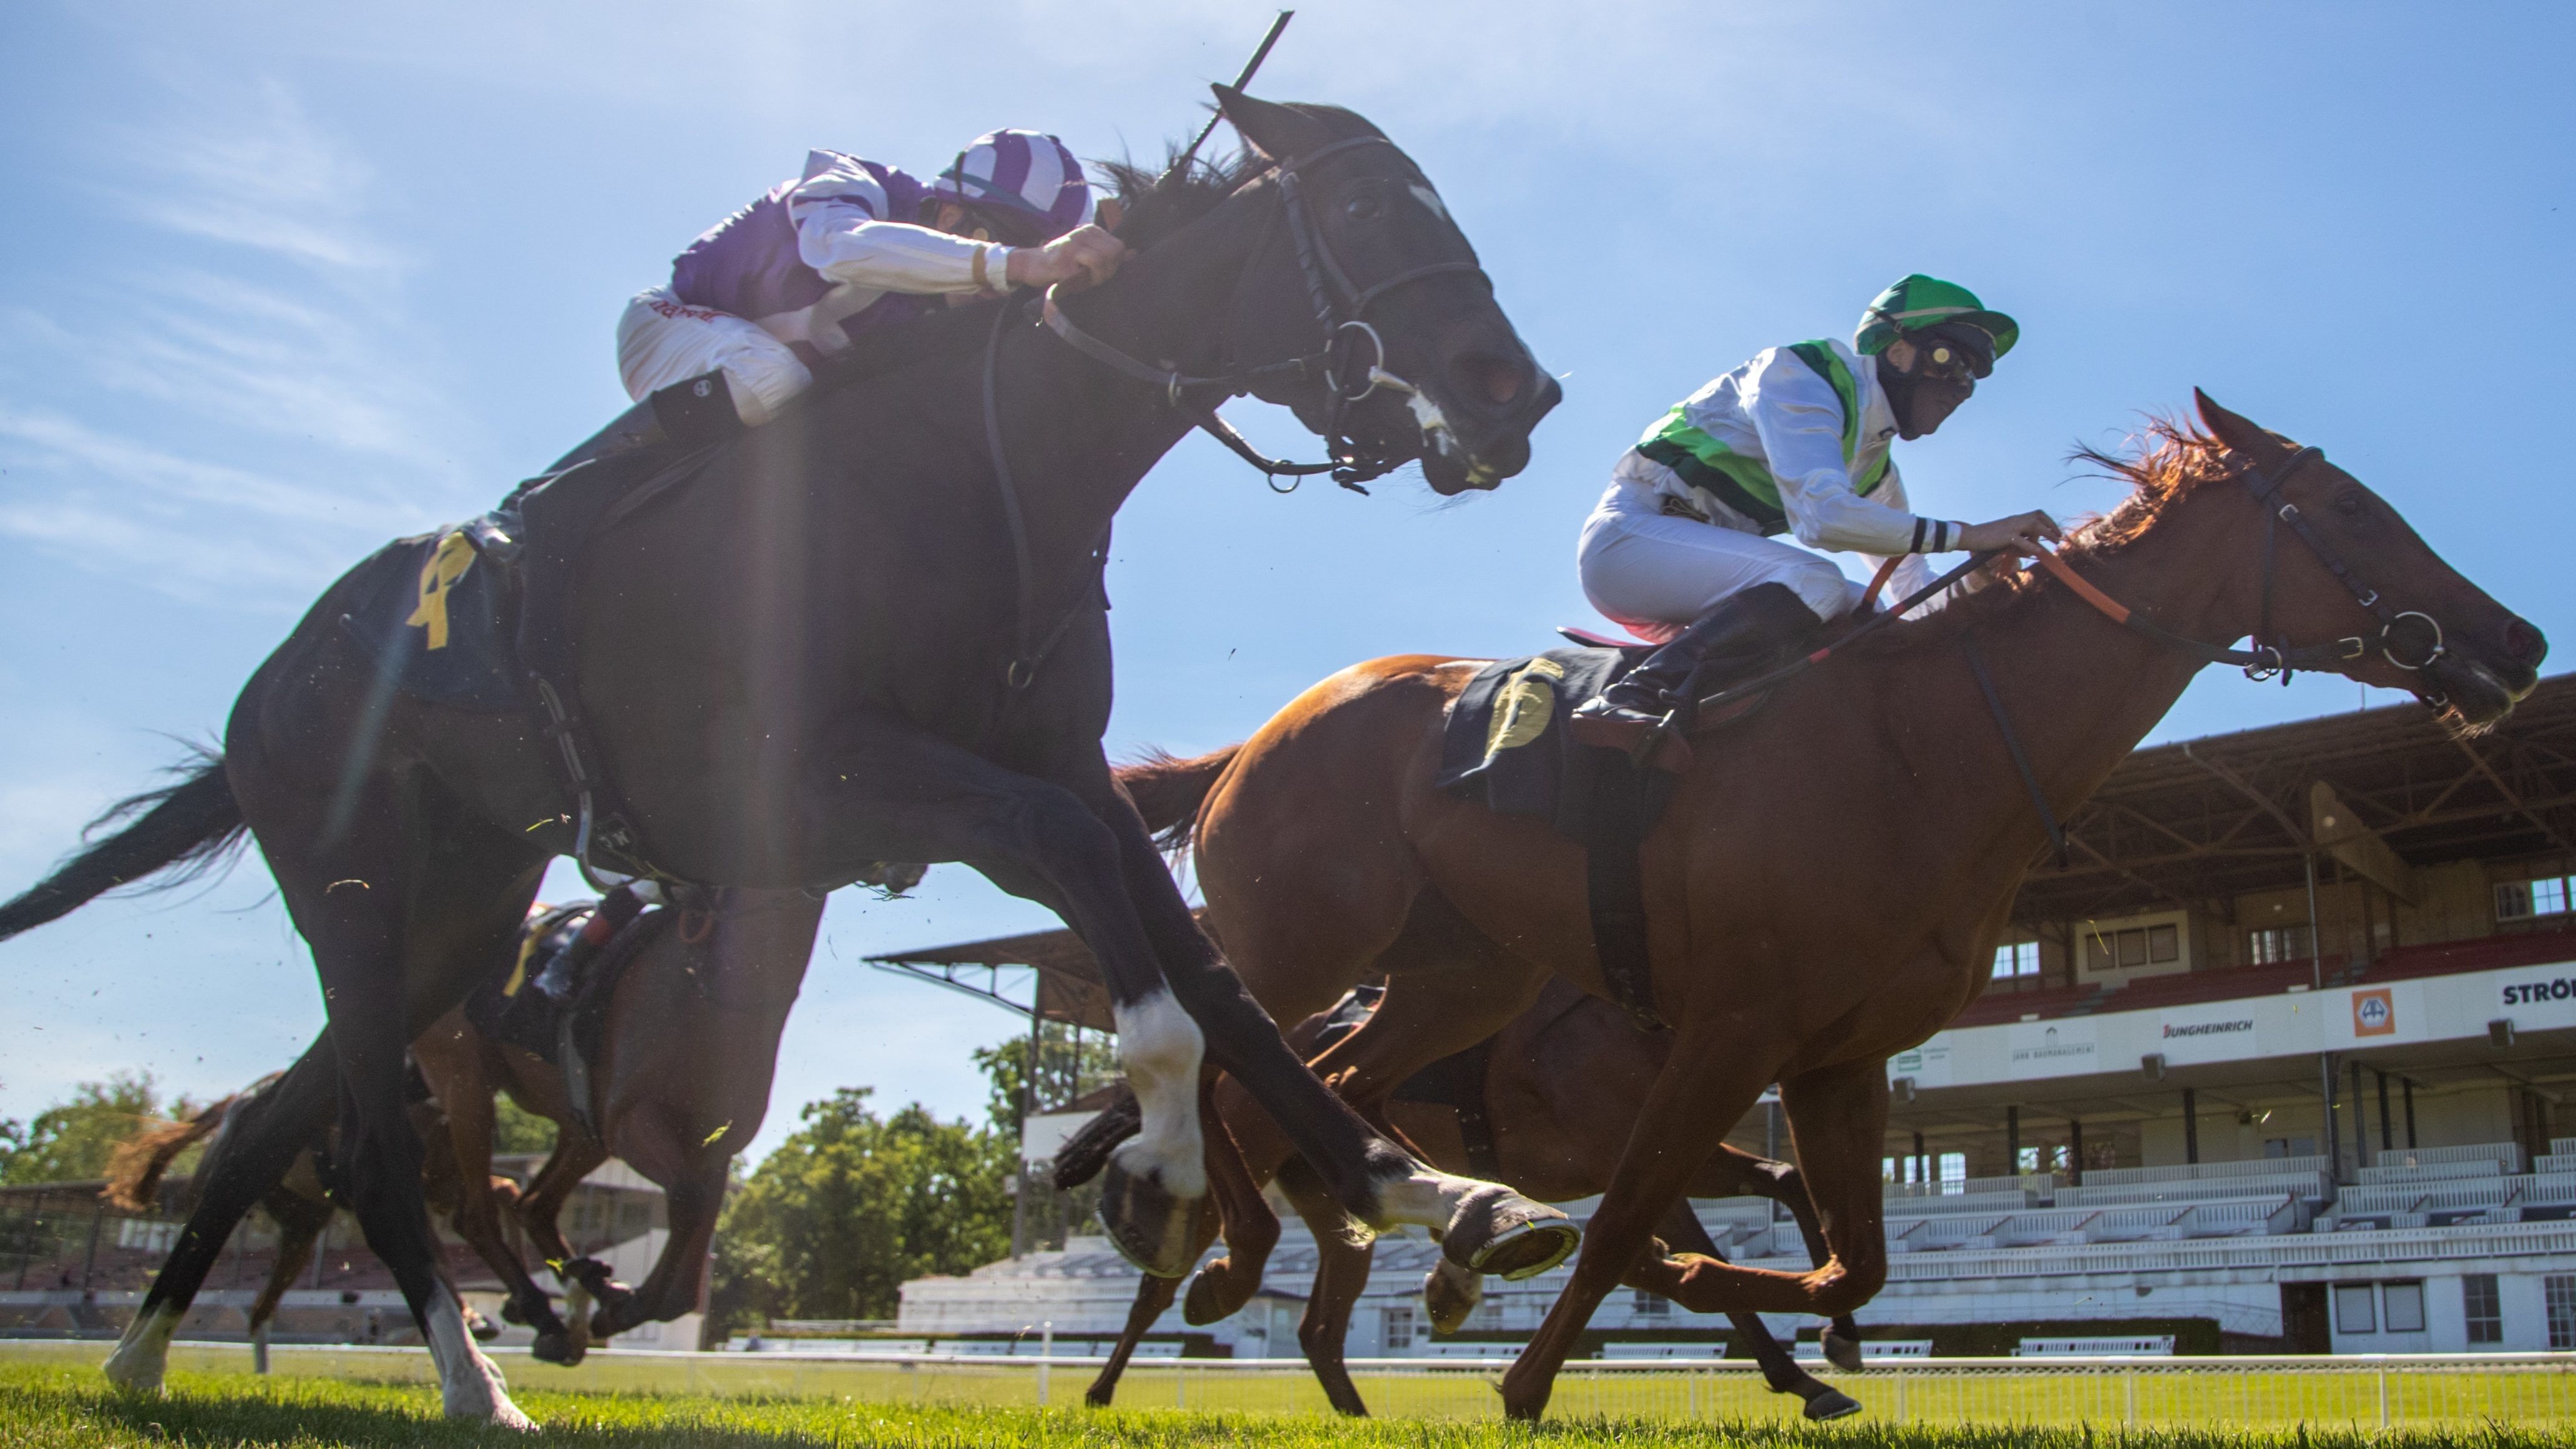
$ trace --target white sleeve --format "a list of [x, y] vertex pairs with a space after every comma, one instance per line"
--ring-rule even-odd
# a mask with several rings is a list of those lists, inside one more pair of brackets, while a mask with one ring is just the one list
[[1785, 347], [1769, 352], [1747, 387], [1746, 408], [1780, 490], [1782, 506], [1793, 534], [1802, 544], [1832, 551], [1856, 550], [1890, 556], [1909, 552], [1914, 541], [1916, 518], [1901, 507], [1901, 492], [1882, 503], [1855, 493], [1842, 456], [1843, 406], [1831, 383]]
[[[1879, 608], [1891, 607], [1932, 582], [1938, 576], [1927, 555], [1906, 552], [1879, 599]], [[1897, 468], [1892, 458], [1885, 474], [1871, 501], [1900, 516], [1910, 517], [1908, 500]], [[1863, 550], [1873, 574], [1892, 554]], [[1946, 602], [1946, 594], [1927, 601], [1916, 610], [1917, 617], [1940, 607]]]
[[918, 294], [975, 292], [975, 254], [985, 252], [985, 280], [992, 290], [1002, 290], [1009, 248], [954, 236], [926, 227], [881, 219], [888, 205], [884, 192], [876, 179], [855, 161], [837, 153], [817, 151], [810, 156], [805, 175], [786, 200], [797, 235], [800, 260], [834, 281], [887, 291]]

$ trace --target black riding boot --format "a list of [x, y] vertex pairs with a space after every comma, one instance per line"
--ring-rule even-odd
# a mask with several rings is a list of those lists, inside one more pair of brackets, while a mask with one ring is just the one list
[[1728, 597], [1579, 710], [1577, 714], [1659, 720], [1683, 700], [1768, 666], [1786, 648], [1819, 626], [1822, 621], [1786, 584], [1766, 583]]

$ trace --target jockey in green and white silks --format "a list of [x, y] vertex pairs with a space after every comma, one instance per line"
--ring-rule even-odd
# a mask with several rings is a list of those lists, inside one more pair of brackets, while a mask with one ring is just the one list
[[[1670, 408], [1616, 464], [1611, 485], [1584, 526], [1577, 557], [1583, 588], [1596, 608], [1640, 638], [1666, 646], [1625, 677], [1594, 711], [1661, 716], [1698, 673], [1753, 662], [1857, 604], [1863, 589], [1815, 549], [1903, 559], [1890, 585], [1899, 598], [1932, 577], [1920, 554], [1995, 548], [2023, 535], [2057, 536], [2056, 524], [2038, 512], [1972, 525], [1913, 513], [1890, 444], [1931, 434], [2017, 341], [2018, 325], [1961, 287], [1917, 274], [1890, 287], [1869, 306], [1851, 344], [1825, 339], [1768, 349]], [[1807, 548], [1773, 540], [1785, 533]]]

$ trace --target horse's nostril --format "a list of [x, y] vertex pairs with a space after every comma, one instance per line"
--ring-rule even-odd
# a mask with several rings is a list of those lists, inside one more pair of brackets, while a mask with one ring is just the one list
[[2516, 618], [2509, 623], [2504, 631], [2503, 644], [2509, 658], [2517, 663], [2536, 668], [2542, 663], [2547, 654], [2547, 641], [2543, 633], [2522, 619]]
[[1524, 360], [1483, 353], [1470, 353], [1458, 359], [1453, 367], [1465, 388], [1497, 405], [1508, 405], [1520, 395], [1528, 368]]

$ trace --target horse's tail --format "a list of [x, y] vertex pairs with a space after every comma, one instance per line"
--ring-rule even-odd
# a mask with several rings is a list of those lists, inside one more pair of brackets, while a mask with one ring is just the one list
[[1189, 846], [1200, 808], [1217, 781], [1244, 748], [1239, 743], [1199, 757], [1183, 759], [1158, 750], [1149, 752], [1143, 759], [1116, 768], [1114, 775], [1130, 796], [1149, 829], [1156, 833], [1156, 843], [1166, 851], [1176, 851]]
[[1122, 1088], [1118, 1097], [1065, 1142], [1054, 1157], [1053, 1178], [1058, 1190], [1070, 1190], [1088, 1182], [1102, 1171], [1112, 1150], [1141, 1129], [1141, 1109], [1133, 1093]]
[[0, 906], [0, 941], [59, 918], [109, 890], [176, 868], [179, 872], [156, 885], [156, 889], [187, 882], [222, 864], [245, 839], [245, 823], [219, 755], [201, 751], [197, 764], [180, 767], [178, 782], [119, 801], [87, 828], [92, 832], [129, 817], [140, 817], [113, 836], [76, 853], [39, 884]]
[[159, 1185], [169, 1166], [187, 1148], [215, 1132], [244, 1093], [214, 1103], [189, 1121], [153, 1122], [114, 1147], [101, 1196], [110, 1205], [129, 1212], [148, 1213], [156, 1209]]

